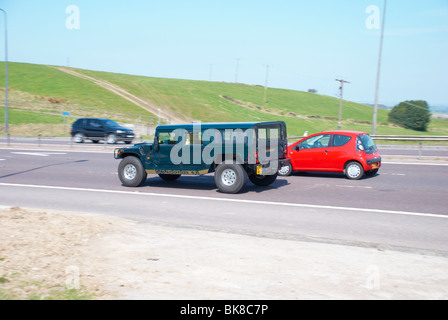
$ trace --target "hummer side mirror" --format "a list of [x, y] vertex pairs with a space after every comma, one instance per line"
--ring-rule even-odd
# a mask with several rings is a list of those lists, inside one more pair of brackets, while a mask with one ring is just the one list
[[157, 151], [159, 150], [159, 143], [157, 135], [154, 139], [154, 150]]

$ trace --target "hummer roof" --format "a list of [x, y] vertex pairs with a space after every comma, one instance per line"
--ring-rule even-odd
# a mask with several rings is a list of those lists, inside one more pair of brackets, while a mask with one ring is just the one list
[[173, 130], [178, 129], [193, 130], [193, 128], [201, 127], [201, 130], [212, 129], [245, 129], [252, 128], [256, 126], [266, 126], [278, 124], [283, 124], [284, 126], [284, 121], [273, 121], [269, 122], [231, 122], [209, 123], [202, 123], [202, 122], [183, 124], [160, 125], [155, 129], [160, 130]]

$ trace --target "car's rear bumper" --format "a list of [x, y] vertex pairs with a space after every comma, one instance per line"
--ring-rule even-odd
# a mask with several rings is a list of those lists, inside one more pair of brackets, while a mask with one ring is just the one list
[[275, 165], [275, 161], [271, 161], [271, 162], [267, 164], [263, 164], [255, 165], [255, 171], [257, 175], [273, 175], [277, 173], [279, 169], [290, 164], [290, 159], [288, 158], [286, 159], [280, 159], [276, 161], [278, 165]]
[[377, 158], [367, 159], [366, 160], [366, 166], [364, 169], [365, 171], [369, 171], [379, 169], [381, 166], [381, 161], [382, 161], [381, 157], [375, 157]]
[[366, 163], [369, 165], [371, 165], [375, 163], [381, 163], [381, 157], [376, 157], [378, 158], [368, 159], [367, 158]]

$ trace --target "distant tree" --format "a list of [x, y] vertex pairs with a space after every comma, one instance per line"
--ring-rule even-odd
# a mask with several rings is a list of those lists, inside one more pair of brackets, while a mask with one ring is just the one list
[[308, 89], [308, 92], [311, 93], [317, 93], [317, 90], [315, 89]]
[[404, 101], [395, 106], [390, 112], [388, 116], [389, 120], [394, 123], [405, 128], [420, 131], [426, 131], [431, 117], [431, 113], [427, 102], [422, 100], [412, 100], [408, 101]]

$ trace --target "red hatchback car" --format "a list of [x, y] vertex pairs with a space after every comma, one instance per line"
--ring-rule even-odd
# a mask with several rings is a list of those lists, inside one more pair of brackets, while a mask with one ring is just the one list
[[278, 174], [284, 176], [290, 175], [294, 171], [314, 171], [343, 172], [347, 178], [355, 180], [362, 178], [364, 174], [368, 175], [372, 175], [376, 174], [381, 166], [381, 158], [378, 152], [376, 144], [367, 133], [356, 131], [328, 131], [314, 134], [304, 138], [293, 144], [288, 146], [288, 156], [291, 160], [291, 164], [278, 170]]

